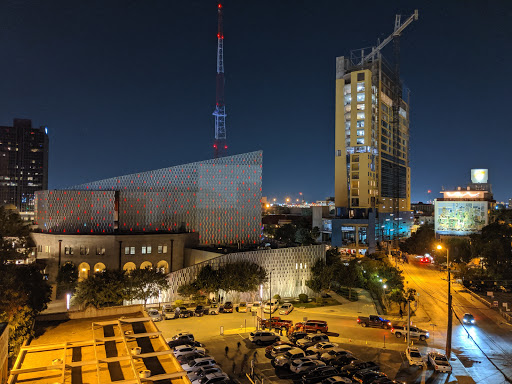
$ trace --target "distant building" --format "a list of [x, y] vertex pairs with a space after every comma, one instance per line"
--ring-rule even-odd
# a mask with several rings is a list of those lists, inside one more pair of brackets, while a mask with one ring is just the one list
[[[472, 170], [472, 182], [466, 188], [458, 187], [457, 190], [449, 191], [441, 191], [443, 198], [439, 198], [435, 200], [435, 227], [436, 237], [457, 236], [468, 236], [472, 234], [479, 233], [483, 227], [489, 224], [489, 213], [494, 208], [496, 203], [493, 199], [491, 189], [491, 185], [487, 183], [487, 170]], [[482, 177], [482, 183], [475, 182], [473, 175], [474, 171], [485, 171], [485, 177]]]
[[418, 203], [412, 203], [411, 205], [411, 209], [414, 213], [415, 214], [427, 216], [428, 215], [433, 215], [434, 209], [434, 205], [432, 204], [420, 202]]
[[48, 162], [49, 142], [47, 128], [43, 127], [37, 128], [33, 127], [30, 119], [14, 119], [13, 126], [0, 126], [0, 205], [13, 204], [25, 220], [32, 220], [34, 215], [34, 195], [36, 190], [43, 190], [48, 188]]

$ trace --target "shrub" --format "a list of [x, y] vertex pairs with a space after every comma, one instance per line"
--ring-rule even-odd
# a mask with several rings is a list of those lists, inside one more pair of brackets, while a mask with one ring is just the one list
[[275, 294], [273, 297], [273, 298], [278, 300], [280, 303], [281, 299], [281, 296], [279, 294]]
[[183, 300], [178, 300], [180, 299], [176, 300], [174, 304], [176, 307], [183, 306]]
[[307, 303], [308, 301], [308, 295], [306, 294], [299, 294], [299, 301], [303, 303]]
[[316, 301], [316, 305], [319, 306], [324, 306], [325, 302], [325, 301], [321, 296], [317, 298]]

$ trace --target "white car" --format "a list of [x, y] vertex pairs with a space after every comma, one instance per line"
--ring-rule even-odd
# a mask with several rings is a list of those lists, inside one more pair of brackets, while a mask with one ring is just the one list
[[255, 331], [250, 333], [249, 340], [255, 344], [259, 344], [269, 342], [275, 342], [280, 340], [280, 337], [276, 334], [272, 332], [266, 331]]
[[337, 347], [338, 347], [338, 343], [326, 342], [320, 342], [308, 348], [307, 348], [306, 352], [309, 354], [318, 354], [319, 356], [328, 351]]
[[216, 361], [212, 358], [212, 357], [209, 356], [205, 357], [197, 358], [187, 363], [182, 365], [183, 370], [187, 372], [187, 373], [192, 372], [198, 371], [199, 369], [204, 367], [217, 365]]
[[292, 349], [285, 353], [276, 357], [273, 362], [273, 365], [277, 367], [284, 367], [289, 366], [291, 362], [297, 359], [303, 358], [307, 358], [305, 353], [302, 349], [298, 348], [292, 348]]
[[162, 320], [162, 316], [158, 310], [154, 308], [152, 308], [147, 311], [147, 312], [152, 321], [157, 322]]
[[282, 345], [278, 345], [272, 348], [270, 355], [274, 358], [285, 353], [294, 348], [296, 348], [293, 346], [284, 344]]
[[294, 308], [293, 304], [289, 303], [284, 303], [281, 307], [279, 311], [279, 314], [282, 315], [288, 315], [293, 309]]
[[251, 312], [258, 312], [261, 307], [261, 303], [259, 302], [254, 302], [252, 306], [251, 307]]
[[167, 320], [170, 319], [175, 319], [176, 317], [176, 310], [170, 307], [166, 307], [162, 309], [162, 314], [163, 318]]
[[203, 354], [204, 356], [206, 352], [204, 348], [200, 347], [197, 347], [189, 345], [180, 345], [182, 346], [178, 346], [174, 349], [173, 353], [176, 358], [186, 356], [197, 352]]
[[309, 335], [309, 334], [302, 339], [299, 339], [296, 343], [297, 346], [301, 348], [306, 348], [314, 345], [320, 342], [329, 342], [329, 338], [327, 335], [323, 334], [319, 333], [321, 334], [317, 334]]
[[219, 305], [217, 304], [211, 304], [208, 311], [209, 315], [218, 315], [219, 313]]
[[406, 350], [406, 357], [410, 365], [423, 365], [423, 358], [421, 354], [418, 349], [419, 348], [412, 347], [408, 347]]
[[452, 368], [450, 364], [445, 355], [435, 352], [432, 352], [428, 353], [428, 360], [429, 364], [433, 365], [435, 371], [444, 372], [452, 372]]
[[267, 301], [264, 306], [264, 313], [274, 313], [278, 308], [279, 304], [279, 300], [277, 299], [272, 299], [268, 301]]
[[352, 355], [352, 352], [339, 347], [334, 347], [336, 348], [332, 348], [321, 354], [320, 359], [326, 363], [332, 360], [334, 360], [341, 356]]
[[222, 372], [222, 369], [218, 366], [209, 366], [200, 369], [194, 372], [189, 372], [187, 375], [189, 379], [191, 382], [195, 380], [199, 379], [205, 376], [206, 374], [218, 372]]
[[215, 372], [217, 373], [212, 373], [208, 374], [201, 378], [199, 378], [192, 382], [192, 384], [210, 384], [228, 381], [229, 379], [228, 375], [222, 372]]
[[319, 360], [315, 360], [310, 358], [301, 358], [303, 359], [298, 359], [293, 361], [290, 365], [290, 371], [296, 373], [304, 373], [309, 371], [317, 367], [323, 366], [327, 365], [323, 362]]

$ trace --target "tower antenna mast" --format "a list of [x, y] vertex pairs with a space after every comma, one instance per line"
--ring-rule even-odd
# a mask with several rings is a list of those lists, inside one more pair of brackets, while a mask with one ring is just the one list
[[217, 52], [217, 62], [216, 85], [216, 106], [213, 115], [215, 119], [215, 130], [214, 153], [215, 158], [226, 156], [227, 152], [226, 129], [226, 113], [224, 99], [224, 85], [225, 81], [224, 76], [223, 41], [224, 40], [223, 29], [223, 19], [222, 15], [223, 11], [223, 5], [219, 2], [217, 6], [218, 12]]

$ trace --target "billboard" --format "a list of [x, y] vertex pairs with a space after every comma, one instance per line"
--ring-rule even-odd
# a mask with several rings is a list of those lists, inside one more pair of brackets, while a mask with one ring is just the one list
[[472, 183], [487, 183], [488, 181], [488, 169], [471, 169], [471, 179]]
[[439, 201], [435, 200], [435, 228], [436, 234], [462, 236], [468, 235], [480, 232], [483, 227], [488, 224], [488, 201]]

